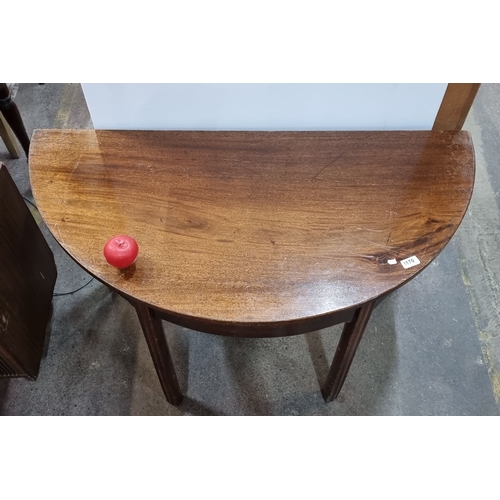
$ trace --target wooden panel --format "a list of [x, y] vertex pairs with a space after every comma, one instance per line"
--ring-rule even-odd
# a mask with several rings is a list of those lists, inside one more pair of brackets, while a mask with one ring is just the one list
[[[186, 325], [186, 318], [193, 318], [197, 329], [215, 332], [225, 327], [230, 335], [256, 327], [264, 337], [275, 329], [287, 332], [305, 331], [338, 312], [357, 307], [405, 283], [431, 262], [447, 243], [462, 220], [473, 190], [474, 160], [470, 135], [463, 132], [200, 132], [36, 130], [29, 159], [32, 188], [40, 210], [48, 226], [70, 255], [91, 273], [120, 292], [163, 311], [172, 321]], [[116, 234], [129, 234], [137, 239], [141, 251], [135, 265], [123, 273], [107, 265], [101, 252], [107, 239]], [[389, 259], [402, 260], [415, 254], [422, 264], [408, 269], [387, 263]]]
[[51, 306], [52, 295], [56, 277], [56, 271], [53, 255], [6, 168], [0, 164], [0, 341], [0, 376], [26, 376], [35, 379], [38, 373]]
[[461, 130], [480, 86], [480, 83], [449, 83], [433, 126], [433, 130]]

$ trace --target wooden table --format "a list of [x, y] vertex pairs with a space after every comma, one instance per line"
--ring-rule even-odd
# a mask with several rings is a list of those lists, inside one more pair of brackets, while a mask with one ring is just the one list
[[[380, 300], [418, 274], [439, 254], [457, 229], [467, 209], [473, 187], [475, 167], [472, 144], [468, 132], [399, 131], [395, 132], [213, 132], [40, 130], [34, 132], [30, 157], [30, 173], [33, 192], [44, 221], [65, 250], [92, 275], [127, 298], [135, 306], [167, 401], [177, 406], [183, 398], [161, 325], [162, 319], [199, 331], [232, 336], [255, 337], [287, 336], [317, 330], [342, 322], [346, 323], [328, 376], [321, 392], [328, 402], [338, 395], [373, 309]], [[135, 264], [124, 272], [107, 265], [102, 252], [106, 240], [117, 234], [128, 234], [137, 239], [141, 251]], [[416, 256], [413, 267], [404, 268], [400, 261]]]

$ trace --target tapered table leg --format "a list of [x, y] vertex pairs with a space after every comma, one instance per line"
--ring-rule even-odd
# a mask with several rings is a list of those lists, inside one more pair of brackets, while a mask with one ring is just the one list
[[343, 385], [355, 354], [357, 348], [361, 340], [364, 331], [375, 305], [375, 300], [361, 306], [356, 312], [353, 320], [349, 323], [345, 323], [335, 355], [325, 383], [322, 389], [322, 395], [326, 402], [330, 402], [337, 397]]
[[172, 359], [167, 343], [160, 318], [156, 315], [155, 311], [143, 303], [137, 302], [134, 305], [136, 309], [153, 361], [156, 371], [160, 380], [161, 385], [168, 402], [175, 406], [179, 405], [183, 399], [183, 395], [179, 385]]

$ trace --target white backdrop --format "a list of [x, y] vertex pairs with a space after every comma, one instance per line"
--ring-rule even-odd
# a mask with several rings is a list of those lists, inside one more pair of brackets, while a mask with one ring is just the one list
[[444, 94], [447, 84], [82, 84], [95, 129], [231, 130], [360, 130], [431, 129]]

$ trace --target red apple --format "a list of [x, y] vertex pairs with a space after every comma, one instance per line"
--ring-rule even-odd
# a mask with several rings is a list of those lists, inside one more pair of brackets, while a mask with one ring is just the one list
[[139, 251], [138, 245], [134, 238], [126, 235], [117, 235], [109, 240], [104, 247], [104, 255], [108, 263], [119, 269], [124, 269], [132, 265], [136, 259]]

